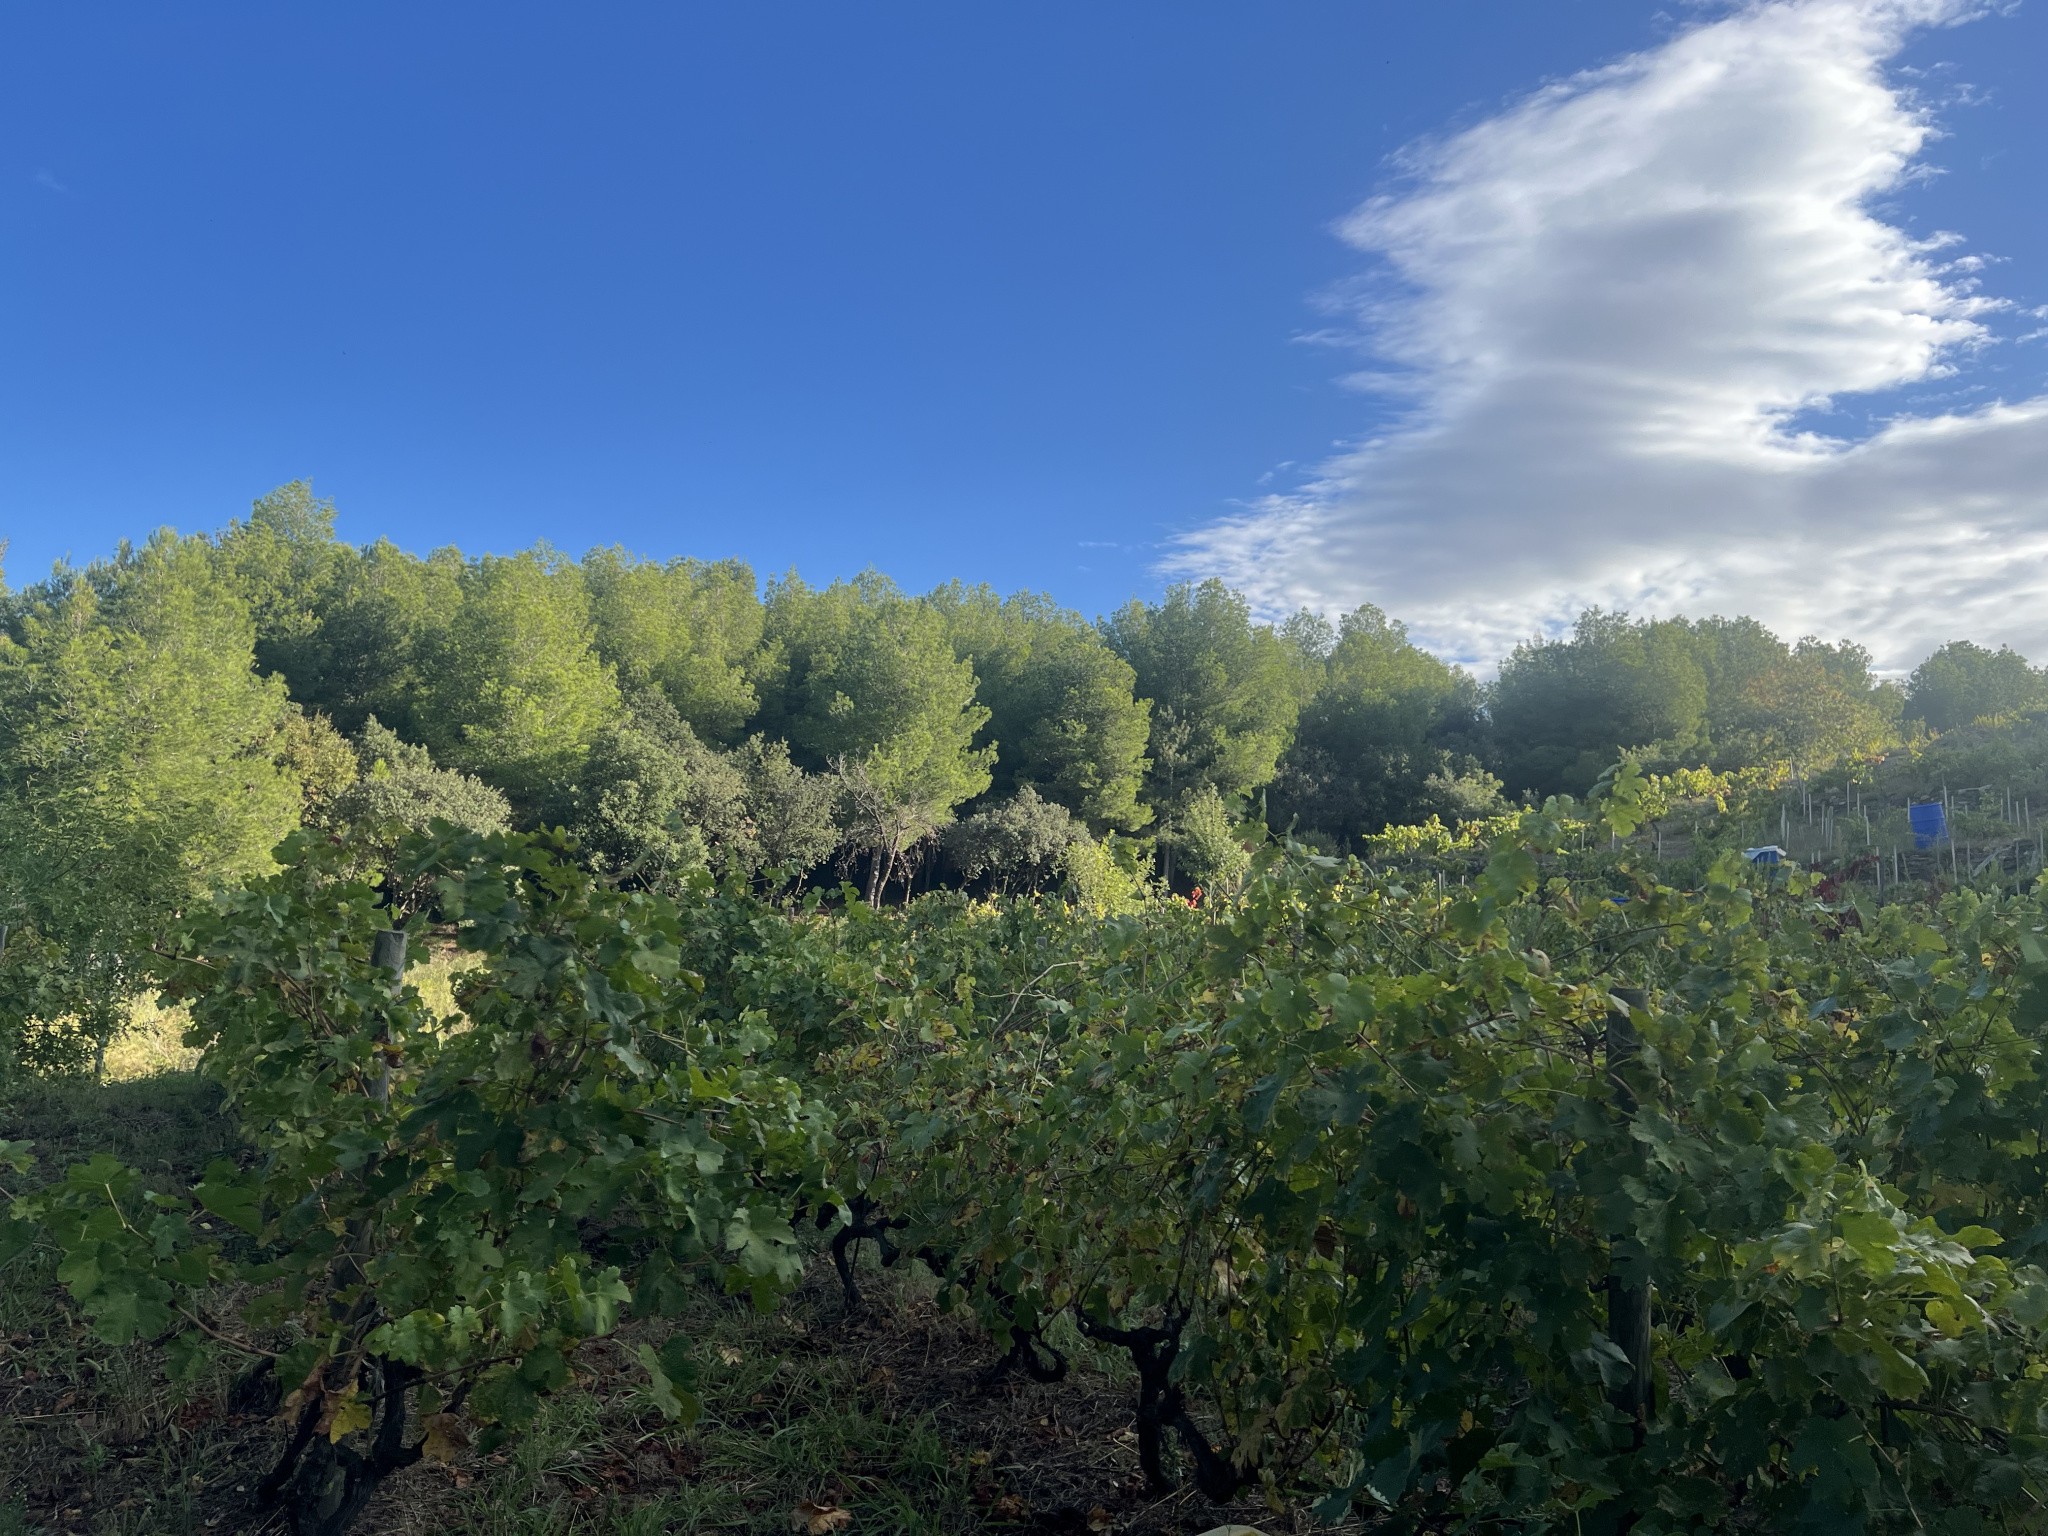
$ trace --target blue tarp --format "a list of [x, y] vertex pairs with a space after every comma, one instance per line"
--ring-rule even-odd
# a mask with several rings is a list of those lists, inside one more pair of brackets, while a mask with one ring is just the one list
[[1944, 808], [1940, 802], [1909, 804], [1908, 815], [1916, 849], [1925, 850], [1945, 839], [1948, 833]]
[[1787, 856], [1783, 848], [1772, 845], [1745, 849], [1744, 856], [1752, 864], [1777, 865]]

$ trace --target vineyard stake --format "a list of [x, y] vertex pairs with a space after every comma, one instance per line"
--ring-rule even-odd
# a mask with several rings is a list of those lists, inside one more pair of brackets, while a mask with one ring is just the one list
[[[392, 991], [395, 996], [401, 985], [406, 962], [407, 935], [402, 928], [378, 931], [373, 937], [372, 966], [390, 973]], [[391, 1063], [388, 1052], [379, 1049], [379, 1065], [371, 1086], [371, 1095], [379, 1103], [389, 1102]], [[389, 1046], [391, 1037], [388, 1017], [380, 1017], [375, 1038], [380, 1048]]]

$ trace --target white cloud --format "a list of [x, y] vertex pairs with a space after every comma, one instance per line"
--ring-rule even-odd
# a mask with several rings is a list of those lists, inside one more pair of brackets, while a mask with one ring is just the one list
[[1831, 401], [1942, 378], [1992, 342], [1984, 319], [2003, 306], [1975, 292], [1977, 262], [1951, 254], [1954, 237], [1916, 240], [1878, 215], [1875, 202], [1920, 175], [1934, 124], [1884, 66], [1915, 28], [1964, 20], [1978, 9], [1962, 0], [1778, 0], [1748, 6], [1647, 52], [1548, 89], [1454, 137], [1410, 151], [1400, 186], [1358, 208], [1340, 231], [1381, 268], [1349, 301], [1373, 350], [1372, 387], [1406, 386], [1398, 424], [1323, 464], [1310, 485], [1181, 539], [1168, 569], [1225, 576], [1269, 611], [1378, 601], [1439, 651], [1487, 664], [1524, 636], [1596, 602], [1644, 613], [1751, 612], [1785, 633], [1850, 634], [1899, 667], [1957, 635], [2012, 643], [2048, 658], [2048, 399], [1893, 420], [1858, 443], [1796, 429], [1794, 417]]

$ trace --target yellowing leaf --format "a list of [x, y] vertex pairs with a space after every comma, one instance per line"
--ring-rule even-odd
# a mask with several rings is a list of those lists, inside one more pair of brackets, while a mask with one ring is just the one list
[[1928, 1301], [1924, 1307], [1928, 1321], [1943, 1334], [1950, 1337], [1960, 1337], [1965, 1331], [1965, 1323], [1960, 1313], [1946, 1301], [1936, 1298]]
[[337, 1443], [352, 1431], [368, 1428], [372, 1422], [369, 1405], [357, 1398], [352, 1386], [344, 1395], [329, 1399], [326, 1430], [331, 1443]]
[[421, 1446], [421, 1454], [427, 1460], [444, 1463], [451, 1461], [470, 1445], [469, 1435], [457, 1415], [443, 1412], [431, 1415], [424, 1420], [426, 1434]]

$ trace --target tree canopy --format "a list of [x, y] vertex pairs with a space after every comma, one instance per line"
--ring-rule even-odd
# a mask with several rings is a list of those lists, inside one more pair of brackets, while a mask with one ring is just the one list
[[764, 690], [763, 723], [812, 769], [831, 769], [847, 782], [848, 831], [870, 855], [870, 894], [892, 878], [908, 850], [950, 824], [957, 806], [989, 788], [994, 750], [974, 744], [990, 713], [977, 701], [974, 668], [956, 655], [941, 613], [904, 595], [889, 581], [870, 572], [856, 581], [814, 590], [792, 576], [773, 585], [768, 596], [766, 635], [777, 662]]
[[1028, 787], [1103, 830], [1137, 830], [1152, 818], [1142, 799], [1150, 705], [1135, 695], [1136, 675], [1130, 664], [1108, 648], [1098, 628], [1039, 594], [1019, 594], [1003, 600], [988, 586], [969, 588], [957, 582], [936, 590], [928, 599], [944, 616], [957, 656], [975, 670], [978, 702], [990, 712], [981, 740], [995, 752], [990, 793], [1009, 797]]
[[1933, 730], [1944, 731], [1968, 725], [1979, 719], [1999, 717], [2048, 706], [2048, 678], [2009, 648], [2002, 647], [1995, 652], [1966, 640], [1949, 642], [1931, 655], [1912, 673], [1906, 687], [1905, 713]]
[[581, 562], [581, 574], [590, 598], [596, 648], [628, 693], [659, 687], [680, 718], [703, 740], [726, 743], [736, 740], [759, 706], [752, 675], [758, 663], [766, 616], [753, 572], [743, 562], [678, 560], [661, 563], [637, 559], [615, 547], [590, 551]]
[[[1432, 780], [1453, 779], [1477, 769], [1481, 738], [1481, 695], [1471, 676], [1412, 645], [1403, 626], [1368, 604], [1347, 615], [1329, 645], [1296, 646], [1308, 658], [1321, 651], [1293, 742], [1279, 766], [1269, 806], [1272, 822], [1320, 830], [1343, 845], [1395, 823], [1419, 820], [1434, 810]], [[1294, 624], [1297, 638], [1307, 626]]]
[[1056, 870], [1156, 867], [1171, 876], [1234, 866], [1247, 816], [1331, 850], [1353, 851], [1392, 824], [1473, 819], [1556, 792], [1585, 793], [1623, 751], [1673, 767], [1777, 764], [1804, 775], [1941, 732], [1954, 739], [1927, 762], [2004, 761], [2000, 723], [2048, 707], [2048, 681], [2024, 656], [1959, 640], [1939, 648], [1902, 684], [1875, 676], [1868, 651], [1852, 642], [1781, 638], [1751, 617], [1645, 619], [1593, 609], [1564, 634], [1519, 645], [1487, 684], [1416, 645], [1398, 619], [1367, 605], [1335, 621], [1307, 610], [1271, 624], [1219, 581], [1178, 585], [1093, 622], [1044, 596], [952, 582], [914, 597], [876, 573], [815, 588], [793, 574], [762, 588], [738, 560], [644, 559], [612, 546], [572, 559], [546, 548], [479, 556], [340, 540], [332, 504], [293, 481], [210, 537], [167, 534], [0, 599], [0, 906], [83, 967], [99, 963], [208, 891], [264, 868], [270, 846], [297, 823], [422, 829], [438, 817], [476, 831], [569, 824], [595, 868], [657, 886], [693, 872], [826, 883], [864, 867], [869, 897], [934, 878], [1042, 886]]
[[560, 814], [597, 736], [621, 714], [621, 697], [613, 671], [597, 654], [589, 599], [575, 566], [542, 549], [511, 557], [487, 556], [461, 569], [455, 607], [426, 650], [420, 736], [441, 760], [469, 772], [488, 772], [524, 814]]
[[1110, 648], [1133, 668], [1137, 693], [1152, 703], [1145, 791], [1170, 840], [1182, 809], [1209, 790], [1223, 797], [1243, 796], [1270, 782], [1295, 726], [1302, 686], [1297, 656], [1270, 627], [1255, 622], [1247, 601], [1213, 578], [1198, 585], [1180, 584], [1168, 590], [1160, 604], [1131, 601], [1104, 622], [1103, 631]]
[[27, 927], [53, 946], [80, 1018], [103, 1040], [112, 1022], [104, 1015], [134, 990], [133, 957], [180, 912], [216, 886], [267, 870], [272, 846], [299, 821], [302, 787], [289, 753], [292, 708], [282, 683], [253, 669], [255, 626], [247, 603], [218, 570], [206, 542], [165, 533], [78, 573], [64, 573], [10, 600], [0, 643], [0, 920]]

